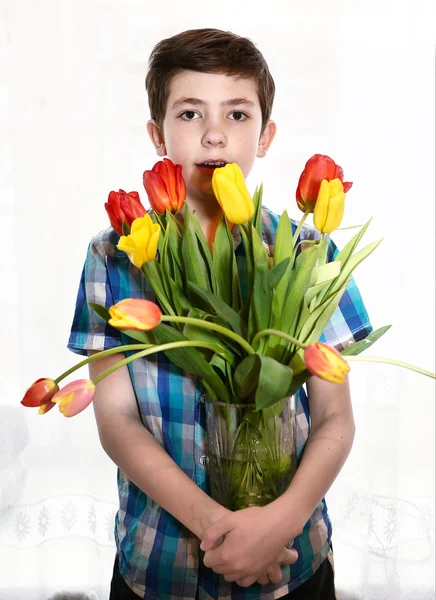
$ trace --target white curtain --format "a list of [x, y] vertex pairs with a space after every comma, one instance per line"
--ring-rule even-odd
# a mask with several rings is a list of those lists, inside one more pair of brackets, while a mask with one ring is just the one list
[[[278, 2], [145, 2], [137, 0], [0, 0], [0, 210], [2, 259], [0, 263], [1, 300], [0, 321], [0, 600], [45, 600], [70, 593], [96, 600], [107, 599], [114, 553], [113, 520], [117, 504], [116, 469], [100, 447], [92, 409], [68, 421], [55, 410], [42, 417], [18, 404], [27, 386], [40, 376], [56, 377], [78, 359], [65, 349], [87, 244], [92, 236], [109, 224], [103, 206], [111, 189], [138, 190], [145, 201], [141, 174], [157, 160], [144, 128], [149, 114], [143, 84], [149, 52], [160, 39], [190, 28], [217, 27], [253, 38], [268, 61], [278, 89], [273, 114], [279, 130], [268, 156], [257, 164], [248, 182], [252, 189], [263, 180], [266, 204], [278, 213], [286, 208], [295, 219], [301, 217], [295, 203], [295, 188], [304, 163], [314, 153], [327, 153], [343, 166], [346, 178], [355, 182], [348, 196], [344, 226], [360, 224], [374, 216], [366, 241], [385, 238], [379, 249], [355, 273], [374, 327], [392, 323], [392, 329], [369, 353], [395, 358], [434, 370], [435, 281], [433, 31], [436, 13], [430, 1], [391, 2], [387, 0]], [[434, 597], [434, 489], [434, 385], [431, 380], [386, 364], [353, 363], [351, 379], [357, 434], [352, 454], [327, 497], [333, 521], [338, 595], [341, 600], [429, 600]], [[342, 231], [333, 236], [341, 247], [354, 231]]]

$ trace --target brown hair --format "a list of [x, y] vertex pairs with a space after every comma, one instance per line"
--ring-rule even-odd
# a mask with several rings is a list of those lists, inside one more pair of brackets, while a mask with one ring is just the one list
[[232, 33], [209, 28], [186, 31], [161, 41], [154, 47], [149, 59], [149, 67], [145, 82], [151, 116], [161, 128], [164, 120], [170, 80], [178, 73], [184, 70], [189, 70], [208, 73], [223, 73], [227, 75], [234, 75], [245, 78], [253, 78], [258, 84], [258, 95], [262, 113], [262, 133], [270, 117], [275, 93], [275, 86], [267, 64], [261, 53], [249, 39]]

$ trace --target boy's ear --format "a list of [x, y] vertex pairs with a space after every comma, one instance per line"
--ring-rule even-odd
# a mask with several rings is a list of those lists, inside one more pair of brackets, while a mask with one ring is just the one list
[[150, 119], [147, 123], [147, 131], [154, 146], [155, 146], [156, 152], [158, 156], [162, 157], [166, 155], [166, 149], [164, 140], [163, 135], [160, 128], [154, 120]]
[[263, 132], [260, 137], [258, 145], [257, 157], [261, 158], [265, 156], [276, 134], [277, 128], [276, 124], [273, 120], [269, 120]]

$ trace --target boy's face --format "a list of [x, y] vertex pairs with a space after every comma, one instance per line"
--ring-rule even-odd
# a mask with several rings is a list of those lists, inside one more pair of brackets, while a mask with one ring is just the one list
[[160, 130], [153, 120], [148, 123], [148, 131], [159, 156], [167, 155], [176, 164], [181, 164], [184, 178], [186, 182], [188, 199], [203, 200], [214, 197], [212, 186], [213, 167], [203, 166], [206, 161], [219, 161], [238, 164], [246, 179], [252, 168], [256, 157], [264, 157], [275, 135], [276, 127], [274, 122], [270, 120], [261, 136], [262, 114], [255, 81], [221, 74], [184, 71], [174, 76], [170, 83], [165, 118]]

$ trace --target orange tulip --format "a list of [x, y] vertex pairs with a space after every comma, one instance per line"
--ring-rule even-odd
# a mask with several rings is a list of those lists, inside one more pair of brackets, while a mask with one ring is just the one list
[[136, 218], [142, 217], [146, 214], [146, 210], [142, 205], [137, 191], [127, 193], [121, 189], [118, 192], [112, 191], [109, 194], [107, 203], [105, 203], [105, 208], [108, 214], [112, 228], [120, 235], [123, 235], [122, 226], [123, 221], [130, 226]]
[[347, 374], [351, 369], [346, 361], [336, 349], [329, 345], [318, 341], [317, 343], [310, 345], [305, 349], [304, 356], [304, 361], [307, 368], [312, 374], [322, 379], [335, 383], [345, 383]]
[[133, 299], [129, 298], [121, 301], [108, 309], [111, 316], [109, 324], [118, 329], [128, 329], [144, 331], [152, 330], [160, 324], [162, 314], [160, 308], [153, 302], [143, 299]]
[[93, 399], [95, 391], [95, 385], [91, 380], [81, 379], [72, 382], [68, 384], [55, 394], [52, 399], [53, 402], [58, 404], [60, 412], [67, 417], [71, 417], [76, 415], [81, 412], [90, 404]]
[[330, 181], [338, 178], [343, 183], [343, 192], [347, 193], [352, 186], [352, 182], [343, 182], [343, 169], [335, 163], [331, 158], [325, 155], [316, 154], [308, 160], [298, 182], [298, 186], [296, 192], [296, 198], [298, 206], [303, 213], [307, 210], [313, 212], [316, 204], [322, 180]]
[[166, 210], [175, 214], [181, 210], [186, 198], [186, 185], [182, 173], [182, 166], [174, 163], [169, 159], [165, 159], [156, 163], [151, 170], [146, 170], [143, 175], [143, 183], [149, 199], [151, 207], [157, 214], [164, 214]]
[[53, 379], [49, 378], [40, 378], [33, 383], [26, 391], [21, 403], [23, 406], [30, 407], [40, 407], [39, 414], [43, 414], [47, 412], [56, 405], [51, 401], [54, 395], [58, 392], [59, 388]]

